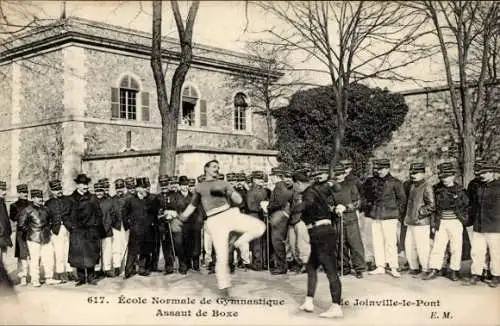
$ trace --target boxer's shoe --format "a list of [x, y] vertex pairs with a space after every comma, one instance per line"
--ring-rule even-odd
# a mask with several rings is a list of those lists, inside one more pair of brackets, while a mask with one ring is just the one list
[[319, 316], [323, 318], [330, 318], [343, 317], [343, 313], [341, 308], [339, 304], [333, 303], [328, 310], [320, 314]]
[[49, 278], [45, 280], [45, 284], [48, 285], [54, 285], [62, 283], [62, 281], [60, 280], [56, 280], [52, 278]]
[[219, 297], [224, 298], [229, 298], [230, 296], [230, 287], [225, 288], [221, 289], [219, 291]]
[[370, 275], [376, 275], [385, 274], [385, 268], [381, 267], [377, 267], [376, 269], [369, 272], [367, 273]]
[[35, 287], [40, 287], [41, 285], [42, 284], [38, 281], [34, 281], [33, 283], [32, 281], [32, 286]]
[[401, 276], [400, 272], [396, 269], [395, 268], [391, 268], [388, 272], [389, 274], [395, 278], [400, 278]]
[[437, 278], [438, 274], [438, 270], [434, 269], [431, 269], [431, 270], [421, 278], [424, 280], [431, 280]]
[[313, 298], [311, 297], [306, 297], [304, 303], [300, 306], [299, 307], [300, 310], [307, 312], [313, 312], [314, 310]]

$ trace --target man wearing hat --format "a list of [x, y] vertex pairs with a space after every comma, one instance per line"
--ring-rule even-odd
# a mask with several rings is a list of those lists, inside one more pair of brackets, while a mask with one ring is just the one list
[[109, 195], [109, 182], [106, 182], [107, 178], [103, 181], [99, 182], [94, 185], [95, 194], [102, 212], [104, 232], [103, 237], [101, 241], [102, 251], [100, 267], [101, 267], [101, 275], [108, 277], [115, 277], [114, 268], [118, 267], [113, 265], [113, 221], [115, 217], [113, 201]]
[[3, 261], [7, 251], [7, 248], [12, 246], [11, 236], [12, 232], [11, 225], [9, 219], [5, 202], [6, 188], [6, 184], [4, 181], [0, 181], [0, 261]]
[[115, 195], [111, 198], [113, 207], [112, 232], [113, 232], [112, 241], [112, 263], [114, 270], [114, 275], [118, 277], [121, 273], [121, 267], [124, 262], [124, 257], [128, 242], [129, 236], [129, 226], [128, 221], [125, 220], [123, 212], [126, 198], [126, 193], [125, 180], [120, 178], [115, 180]]
[[45, 280], [45, 284], [50, 285], [61, 283], [61, 280], [54, 280], [54, 253], [51, 241], [51, 228], [50, 224], [51, 220], [48, 209], [43, 204], [43, 194], [41, 190], [31, 189], [31, 195], [32, 203], [20, 212], [18, 216], [18, 229], [26, 235], [27, 243], [30, 254], [30, 258], [29, 262], [30, 268], [31, 282], [34, 287], [40, 287], [40, 261], [44, 267]]
[[136, 274], [136, 265], [139, 255], [139, 275], [144, 276], [149, 276], [151, 272], [152, 255], [154, 248], [154, 226], [157, 225], [157, 221], [160, 208], [160, 203], [157, 197], [147, 192], [147, 180], [144, 178], [136, 178], [136, 189], [135, 194], [131, 196], [126, 200], [124, 210], [124, 216], [130, 225], [130, 236], [128, 245], [127, 258], [125, 269], [125, 279], [129, 278]]
[[270, 175], [278, 180], [275, 184], [269, 200], [269, 204], [267, 208], [271, 230], [271, 242], [274, 250], [275, 268], [271, 272], [273, 275], [278, 274], [285, 274], [287, 271], [286, 242], [289, 225], [288, 227], [290, 212], [290, 204], [293, 194], [293, 181], [291, 177], [291, 173], [273, 167]]
[[[29, 251], [26, 240], [25, 235], [19, 228], [16, 228], [15, 251], [15, 257], [18, 258], [18, 277], [20, 277], [22, 286], [26, 284], [26, 280], [28, 273], [28, 265]], [[28, 199], [28, 184], [21, 184], [16, 186], [17, 191], [19, 196], [18, 200], [10, 205], [10, 218], [13, 222], [17, 222], [19, 213], [25, 208], [30, 205], [30, 201]]]
[[[328, 310], [319, 315], [325, 318], [342, 317], [342, 311], [340, 306], [341, 298], [341, 283], [337, 271], [337, 264], [336, 235], [332, 225], [330, 214], [331, 209], [327, 198], [330, 194], [325, 186], [312, 182], [306, 174], [302, 172], [296, 172], [294, 175], [295, 187], [298, 193], [302, 194], [302, 203], [292, 210], [292, 215], [296, 210], [301, 212], [301, 218], [305, 223], [309, 233], [311, 246], [311, 252], [307, 264], [307, 271], [308, 275], [307, 284], [307, 295], [304, 302], [298, 309], [308, 312], [313, 312], [314, 308], [313, 299], [316, 291], [317, 283], [317, 271], [319, 266], [323, 266], [328, 279], [332, 303]], [[341, 205], [336, 205], [337, 209]]]
[[378, 159], [373, 162], [377, 169], [377, 173], [372, 183], [372, 200], [370, 213], [369, 215], [372, 219], [372, 237], [375, 260], [377, 268], [368, 273], [372, 275], [386, 273], [384, 266], [388, 263], [389, 267], [388, 272], [394, 277], [399, 278], [398, 265], [397, 230], [398, 221], [404, 213], [406, 202], [406, 197], [403, 185], [401, 181], [390, 174], [390, 161], [387, 159]]
[[461, 265], [462, 251], [462, 241], [463, 227], [467, 220], [468, 197], [462, 186], [458, 185], [455, 181], [456, 170], [452, 162], [445, 162], [438, 165], [438, 176], [440, 180], [433, 188], [435, 200], [435, 213], [431, 222], [431, 227], [435, 233], [434, 240], [429, 260], [429, 273], [423, 277], [424, 281], [436, 278], [441, 268], [448, 243], [450, 248], [451, 255], [450, 260], [450, 271], [449, 278], [454, 281], [458, 280], [460, 276], [459, 273]]
[[[180, 245], [181, 238], [180, 233], [174, 234], [172, 231], [168, 220], [164, 218], [160, 218], [158, 223], [159, 223], [160, 244], [165, 262], [165, 267], [164, 274], [166, 275], [174, 273], [174, 266], [175, 258], [174, 253], [175, 247]], [[159, 176], [160, 193], [158, 197], [160, 204], [160, 214], [164, 214], [168, 211], [177, 211], [177, 192], [172, 190], [173, 179], [164, 174]], [[157, 262], [153, 262], [154, 265], [157, 266]], [[176, 255], [179, 253], [176, 250]], [[177, 245], [175, 244], [177, 239]]]
[[332, 191], [333, 202], [339, 206], [339, 209], [335, 211], [334, 217], [338, 219], [342, 219], [341, 227], [338, 228], [339, 232], [343, 232], [342, 241], [339, 246], [343, 246], [343, 262], [344, 266], [339, 266], [344, 269], [343, 275], [351, 274], [351, 262], [357, 278], [362, 278], [365, 267], [364, 248], [362, 243], [358, 220], [356, 212], [360, 205], [360, 195], [355, 184], [349, 182], [345, 179], [347, 175], [345, 168], [343, 164], [337, 164], [334, 168], [335, 177], [341, 188], [336, 191]]
[[50, 199], [45, 204], [49, 212], [49, 216], [51, 217], [51, 228], [52, 232], [51, 241], [54, 249], [56, 278], [64, 282], [74, 280], [74, 274], [72, 269], [68, 262], [69, 238], [68, 224], [71, 216], [71, 208], [72, 204], [70, 199], [63, 195], [61, 180], [53, 180], [48, 182], [51, 193]]
[[258, 220], [248, 215], [241, 213], [237, 207], [231, 207], [231, 201], [238, 205], [242, 201], [241, 197], [227, 181], [223, 180], [218, 180], [219, 170], [219, 162], [216, 160], [212, 160], [204, 164], [204, 170], [206, 177], [206, 181], [197, 185], [195, 191], [192, 201], [184, 211], [177, 218], [184, 222], [196, 210], [196, 206], [200, 203], [202, 204], [207, 216], [207, 220], [205, 224], [208, 232], [212, 238], [217, 257], [216, 266], [216, 275], [218, 286], [221, 291], [223, 296], [229, 296], [229, 289], [231, 285], [230, 275], [228, 263], [229, 247], [228, 239], [231, 232], [237, 232], [242, 234], [233, 245], [242, 251], [242, 256], [246, 256], [249, 253], [244, 251], [248, 246], [249, 242], [261, 236], [265, 231], [265, 224]]
[[91, 180], [86, 174], [79, 174], [74, 180], [76, 184], [76, 189], [70, 196], [72, 203], [71, 216], [68, 224], [70, 233], [69, 250], [69, 262], [72, 267], [76, 268], [77, 272], [77, 281], [76, 286], [80, 286], [86, 283], [93, 285], [97, 285], [97, 281], [95, 273], [95, 266], [99, 263], [101, 256], [101, 240], [104, 236], [103, 215], [97, 198], [89, 192], [89, 184]]
[[431, 186], [425, 179], [425, 164], [422, 162], [410, 163], [410, 182], [406, 183], [405, 189], [407, 198], [406, 211], [401, 223], [407, 227], [404, 242], [404, 247], [410, 270], [411, 275], [418, 275], [420, 272], [427, 273], [428, 269], [430, 245], [430, 227], [431, 219], [435, 209], [434, 193]]
[[[252, 179], [252, 185], [248, 191], [246, 199], [247, 207], [247, 214], [256, 218], [264, 222], [266, 219], [261, 207], [261, 202], [268, 202], [269, 198], [269, 194], [266, 188], [264, 188], [264, 173], [261, 171], [254, 171], [251, 173]], [[247, 267], [258, 271], [263, 269], [267, 266], [269, 257], [267, 257], [268, 248], [267, 237], [263, 236], [253, 240], [250, 244], [250, 249], [252, 253], [252, 259], [251, 264]], [[244, 261], [247, 257], [242, 257]]]
[[127, 195], [131, 196], [135, 194], [136, 179], [132, 177], [126, 177], [124, 181], [125, 181], [126, 191], [127, 189]]
[[490, 270], [493, 277], [489, 284], [492, 288], [498, 285], [500, 274], [500, 180], [496, 178], [496, 174], [500, 171], [499, 166], [492, 163], [485, 163], [478, 169], [478, 174], [481, 178], [482, 183], [474, 190], [471, 205], [472, 207], [470, 216], [473, 227], [473, 231], [471, 243], [471, 255], [472, 259], [470, 284], [475, 285], [479, 279], [484, 266], [486, 253], [489, 248], [490, 255]]

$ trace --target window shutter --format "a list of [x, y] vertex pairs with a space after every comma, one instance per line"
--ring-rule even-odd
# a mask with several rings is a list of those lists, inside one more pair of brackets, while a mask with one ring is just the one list
[[149, 93], [147, 92], [142, 92], [141, 98], [142, 112], [142, 121], [150, 121], [150, 106], [149, 101], [150, 103]]
[[200, 102], [200, 126], [202, 127], [206, 127], [207, 125], [207, 111], [206, 100], [201, 99]]
[[120, 117], [119, 112], [120, 105], [119, 98], [119, 88], [111, 88], [111, 114], [112, 118], [118, 118]]

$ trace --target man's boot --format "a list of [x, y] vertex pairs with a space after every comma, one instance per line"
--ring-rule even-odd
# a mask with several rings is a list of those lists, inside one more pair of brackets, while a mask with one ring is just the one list
[[120, 268], [114, 268], [114, 273], [116, 277], [120, 276], [121, 272]]
[[450, 280], [454, 281], [458, 281], [460, 279], [459, 272], [454, 270], [451, 270], [450, 274], [449, 276]]
[[438, 270], [436, 269], [430, 269], [430, 271], [421, 278], [424, 280], [431, 280], [437, 278], [438, 274]]
[[488, 284], [490, 287], [495, 288], [498, 286], [499, 280], [499, 276], [493, 276], [491, 281]]
[[67, 275], [67, 273], [59, 273], [58, 276], [62, 283], [66, 283], [70, 281]]
[[113, 271], [111, 270], [107, 270], [109, 271], [105, 271], [105, 277], [110, 278], [116, 277], [115, 276], [115, 275]]

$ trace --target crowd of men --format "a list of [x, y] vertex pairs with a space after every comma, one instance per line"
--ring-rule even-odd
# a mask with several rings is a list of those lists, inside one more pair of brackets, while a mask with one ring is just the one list
[[[475, 163], [475, 176], [466, 189], [456, 181], [457, 170], [452, 162], [444, 162], [437, 166], [439, 182], [433, 185], [426, 178], [427, 168], [424, 163], [412, 163], [409, 170], [409, 180], [403, 182], [391, 175], [389, 159], [373, 160], [373, 175], [362, 181], [352, 173], [352, 161], [343, 161], [335, 166], [333, 178], [329, 178], [329, 169], [303, 167], [295, 172], [274, 168], [269, 176], [262, 172], [220, 174], [217, 160], [205, 163], [205, 173], [197, 178], [159, 175], [160, 194], [152, 194], [150, 179], [142, 177], [114, 180], [114, 195], [110, 194], [110, 181], [102, 178], [93, 184], [93, 194], [88, 190], [91, 179], [82, 173], [75, 178], [76, 189], [70, 196], [64, 196], [60, 180], [49, 181], [50, 197], [45, 203], [43, 191], [35, 189], [28, 190], [28, 184], [17, 185], [18, 199], [7, 212], [5, 201], [6, 183], [0, 181], [0, 246], [2, 260], [9, 247], [14, 246], [20, 284], [26, 285], [30, 276], [32, 286], [40, 287], [40, 265], [44, 268], [45, 284], [49, 285], [72, 281], [78, 286], [88, 283], [95, 285], [101, 277], [132, 277], [136, 274], [146, 276], [159, 271], [160, 251], [165, 261], [163, 274], [199, 272], [201, 263], [211, 273], [216, 273], [220, 290], [231, 286], [227, 275], [238, 270], [269, 270], [274, 276], [291, 272], [308, 272], [308, 293], [301, 310], [312, 311], [318, 268], [322, 268], [329, 279], [333, 304], [323, 317], [341, 316], [340, 305], [341, 287], [338, 274], [362, 278], [367, 270], [370, 275], [387, 274], [399, 279], [402, 270], [425, 281], [444, 275], [454, 281], [459, 280], [465, 238], [470, 238], [471, 276], [463, 284], [474, 285], [482, 279], [495, 288], [500, 280], [500, 185], [498, 166], [484, 161]], [[14, 243], [10, 240], [13, 228], [16, 232]], [[400, 265], [399, 256], [405, 256], [406, 263]]]

